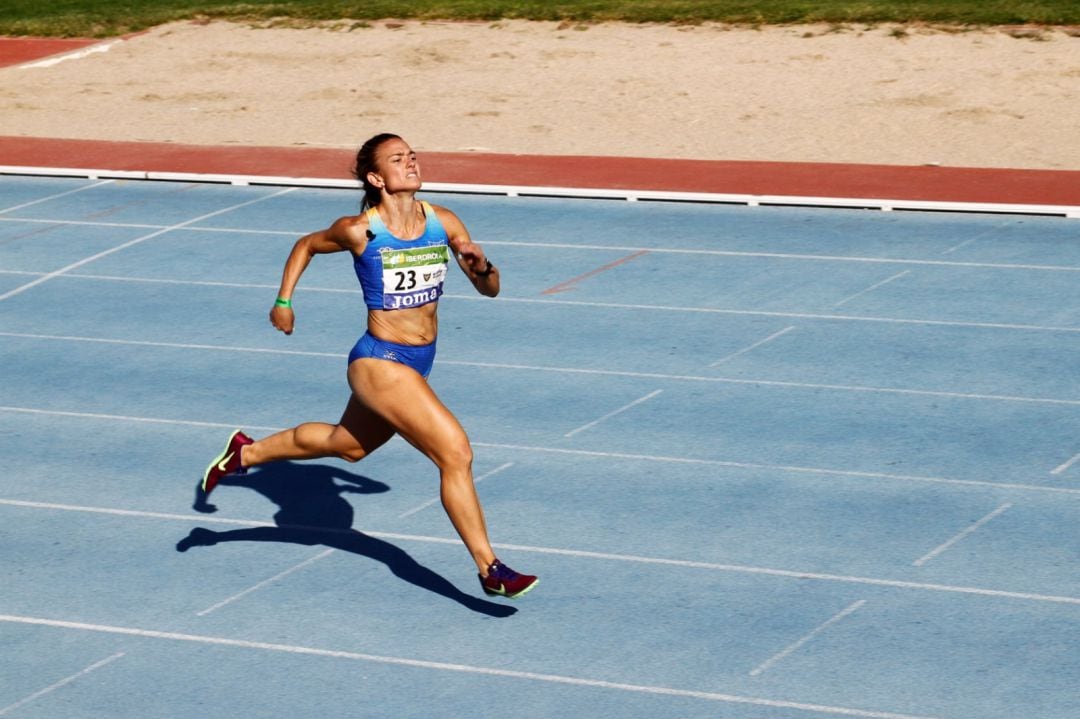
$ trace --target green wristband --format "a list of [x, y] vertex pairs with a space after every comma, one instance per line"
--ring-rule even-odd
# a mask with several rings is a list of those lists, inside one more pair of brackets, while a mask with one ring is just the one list
[[290, 308], [292, 307], [291, 299], [279, 297], [275, 301], [275, 306]]

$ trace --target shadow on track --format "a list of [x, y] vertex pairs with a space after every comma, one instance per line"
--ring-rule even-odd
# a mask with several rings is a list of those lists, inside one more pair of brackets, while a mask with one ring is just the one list
[[[384, 483], [327, 466], [307, 463], [277, 462], [244, 475], [225, 477], [218, 487], [244, 487], [260, 493], [280, 508], [274, 515], [275, 526], [246, 528], [219, 532], [197, 526], [175, 546], [178, 552], [186, 552], [189, 548], [236, 541], [281, 542], [312, 546], [320, 545], [374, 559], [385, 564], [395, 576], [416, 586], [452, 600], [474, 611], [494, 617], [507, 617], [516, 613], [516, 609], [466, 594], [444, 577], [419, 563], [406, 552], [395, 545], [353, 529], [354, 510], [343, 494], [372, 494], [390, 491]], [[195, 510], [205, 513], [216, 512], [215, 508], [197, 488]]]

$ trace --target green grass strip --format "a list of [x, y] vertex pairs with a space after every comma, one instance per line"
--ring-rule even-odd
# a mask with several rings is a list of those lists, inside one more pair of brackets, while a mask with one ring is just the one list
[[371, 21], [390, 18], [489, 21], [516, 19], [585, 23], [610, 21], [693, 24], [708, 22], [760, 25], [820, 22], [838, 24], [917, 23], [969, 27], [1028, 24], [1058, 26], [1080, 24], [1080, 3], [1075, 0], [762, 0], [252, 0], [248, 2], [221, 0], [5, 0], [0, 3], [0, 35], [71, 37], [108, 37], [136, 31], [173, 21], [203, 18], [262, 23], [274, 19], [297, 25], [328, 21], [352, 21], [358, 28]]

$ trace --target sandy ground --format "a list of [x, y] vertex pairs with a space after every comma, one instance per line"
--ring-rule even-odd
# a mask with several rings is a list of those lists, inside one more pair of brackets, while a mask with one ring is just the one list
[[1074, 29], [946, 31], [918, 28], [805, 26], [750, 28], [599, 25], [583, 27], [513, 21], [493, 24], [393, 22], [300, 29], [246, 26], [221, 22], [171, 24], [110, 45], [107, 50], [47, 66], [31, 64], [0, 69], [0, 135], [189, 143], [353, 148], [366, 137], [386, 129], [401, 134], [419, 150], [578, 155], [1057, 169], [1080, 169], [1080, 33]]

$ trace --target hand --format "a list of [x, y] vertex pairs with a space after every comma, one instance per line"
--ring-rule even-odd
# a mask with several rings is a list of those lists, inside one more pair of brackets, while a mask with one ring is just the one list
[[269, 318], [271, 323], [274, 327], [287, 335], [291, 335], [293, 331], [295, 318], [292, 308], [275, 305], [270, 312]]
[[470, 243], [459, 248], [459, 254], [473, 274], [482, 272], [486, 269], [488, 261], [482, 249], [474, 243]]

